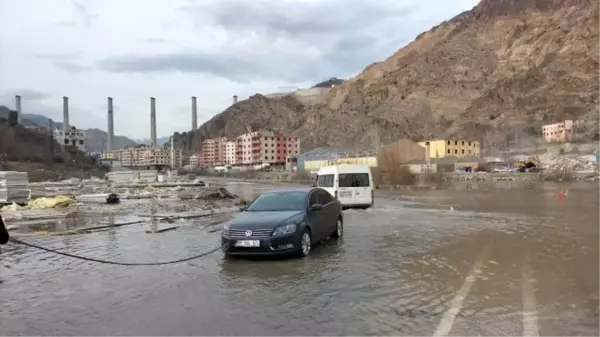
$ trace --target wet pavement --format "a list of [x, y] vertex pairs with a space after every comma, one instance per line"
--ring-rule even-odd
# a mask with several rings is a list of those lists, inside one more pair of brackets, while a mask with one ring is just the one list
[[[419, 192], [404, 196], [382, 192], [373, 209], [345, 211], [345, 232], [343, 240], [323, 242], [307, 259], [248, 260], [244, 259], [225, 260], [220, 252], [186, 263], [154, 267], [125, 267], [87, 262], [14, 245], [5, 246], [0, 260], [0, 334], [9, 335], [435, 335], [598, 335], [599, 211], [598, 190], [586, 187], [570, 189], [567, 198], [557, 198], [556, 187], [539, 189], [513, 190], [505, 189]], [[213, 230], [225, 214], [191, 220], [177, 220], [180, 227], [170, 232], [147, 234], [152, 222], [85, 234], [64, 236], [26, 236], [27, 241], [77, 254], [110, 260], [132, 262], [151, 262], [177, 259], [209, 250], [218, 244], [219, 232]], [[226, 187], [232, 192], [250, 198], [269, 186], [238, 184]]]

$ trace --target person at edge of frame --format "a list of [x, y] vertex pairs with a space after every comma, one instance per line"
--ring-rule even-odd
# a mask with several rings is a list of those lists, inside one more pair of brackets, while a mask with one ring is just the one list
[[[5, 244], [9, 242], [10, 237], [7, 229], [1, 215], [0, 216], [0, 244], [4, 245]], [[4, 282], [2, 281], [4, 280], [0, 279], [0, 284]], [[1, 250], [0, 252], [1, 254]]]
[[0, 216], [0, 244], [3, 244], [1, 245], [8, 243], [10, 237], [7, 229], [1, 215]]

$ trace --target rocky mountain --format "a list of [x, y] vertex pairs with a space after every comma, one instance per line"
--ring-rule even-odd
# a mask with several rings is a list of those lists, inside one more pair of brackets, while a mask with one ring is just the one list
[[[100, 152], [106, 150], [106, 143], [108, 139], [108, 132], [95, 128], [85, 130], [88, 143], [87, 150], [90, 152]], [[22, 121], [25, 126], [39, 126], [47, 128], [51, 119], [45, 116], [37, 114], [23, 114]], [[138, 143], [124, 136], [115, 136], [113, 147], [118, 148], [137, 145]], [[8, 119], [10, 109], [4, 106], [0, 106], [0, 118]], [[53, 126], [58, 128], [62, 127], [62, 123], [60, 122], [53, 121]]]
[[[413, 139], [452, 136], [467, 136], [487, 140], [489, 146], [506, 141], [507, 136], [518, 130], [538, 137], [541, 124], [556, 122], [566, 118], [598, 120], [599, 72], [599, 6], [597, 0], [482, 0], [477, 6], [425, 32], [384, 61], [370, 65], [359, 75], [330, 89], [319, 102], [310, 105], [302, 103], [292, 96], [273, 99], [255, 95], [230, 107], [207, 122], [196, 131], [185, 133], [178, 141], [191, 150], [197, 150], [205, 137], [234, 136], [250, 130], [275, 129], [303, 139], [303, 149], [327, 145], [339, 148], [371, 147], [383, 142], [405, 137]], [[597, 122], [595, 127], [589, 134], [597, 137]]]

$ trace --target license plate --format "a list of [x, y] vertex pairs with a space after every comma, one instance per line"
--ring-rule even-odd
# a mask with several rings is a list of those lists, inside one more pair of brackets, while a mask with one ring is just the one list
[[341, 191], [340, 193], [340, 197], [352, 197], [352, 191]]
[[241, 241], [237, 241], [235, 244], [236, 247], [260, 247], [260, 240], [239, 240]]

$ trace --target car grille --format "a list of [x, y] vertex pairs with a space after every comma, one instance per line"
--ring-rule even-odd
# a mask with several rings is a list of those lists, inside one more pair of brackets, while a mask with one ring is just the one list
[[[272, 229], [252, 229], [252, 234], [250, 237], [268, 237], [272, 234]], [[246, 234], [247, 229], [230, 229], [230, 236], [233, 237], [247, 237]]]

